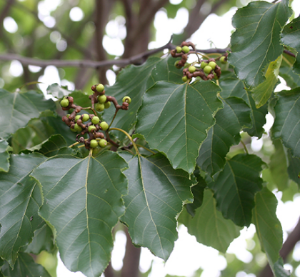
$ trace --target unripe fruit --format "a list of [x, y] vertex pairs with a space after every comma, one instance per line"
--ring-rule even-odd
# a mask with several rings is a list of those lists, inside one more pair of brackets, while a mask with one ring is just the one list
[[95, 140], [91, 140], [90, 143], [90, 147], [92, 148], [96, 148], [98, 146], [98, 142]]
[[77, 132], [81, 132], [82, 130], [82, 128], [76, 123], [74, 126], [74, 128], [76, 131]]
[[227, 63], [226, 58], [225, 60], [225, 56], [223, 56], [220, 58], [220, 62], [224, 64]]
[[111, 102], [108, 102], [104, 103], [104, 105], [105, 109], [109, 108], [111, 106]]
[[106, 102], [107, 98], [107, 96], [103, 95], [102, 95], [98, 97], [98, 100], [100, 104], [104, 104]]
[[215, 69], [216, 65], [216, 63], [212, 61], [211, 62], [210, 61], [208, 65], [212, 68], [213, 71]]
[[95, 131], [96, 127], [94, 125], [90, 125], [88, 128], [88, 130], [90, 133], [93, 132], [94, 129]]
[[122, 102], [127, 102], [129, 105], [131, 102], [131, 98], [129, 96], [125, 96], [124, 98], [123, 96]]
[[95, 104], [95, 109], [98, 111], [103, 111], [105, 108], [104, 104], [98, 103]]
[[188, 53], [190, 50], [188, 46], [183, 46], [182, 49], [183, 52]]
[[94, 116], [91, 121], [93, 124], [98, 124], [100, 120], [98, 116]]
[[206, 74], [208, 74], [212, 71], [212, 67], [208, 65], [203, 69]]
[[82, 121], [84, 122], [89, 120], [89, 118], [90, 118], [88, 114], [84, 114], [82, 117]]
[[194, 73], [196, 71], [196, 67], [194, 66], [190, 66], [188, 70], [189, 70], [190, 73]]
[[[75, 128], [71, 128], [70, 126], [70, 130], [73, 132], [77, 132]], [[75, 126], [74, 125], [74, 127], [75, 127]]]
[[68, 119], [70, 115], [70, 114], [65, 115], [67, 116]]
[[109, 126], [106, 122], [102, 121], [100, 124], [100, 126], [104, 132], [105, 131], [107, 130]]
[[101, 92], [105, 89], [104, 88], [103, 84], [99, 84], [96, 86], [96, 90], [99, 92]]
[[205, 68], [208, 64], [207, 63], [203, 61], [203, 63], [202, 61], [200, 66], [202, 69]]
[[69, 100], [64, 98], [65, 99], [61, 100], [60, 104], [61, 104], [62, 107], [68, 107], [69, 105]]
[[182, 79], [183, 82], [186, 82], [188, 80], [187, 76], [183, 76]]
[[179, 46], [176, 47], [176, 52], [178, 53], [182, 52], [182, 48]]
[[99, 142], [99, 146], [103, 148], [107, 145], [107, 141], [104, 139], [100, 139]]
[[77, 122], [77, 120], [82, 116], [80, 115], [76, 115], [75, 118], [75, 122]]

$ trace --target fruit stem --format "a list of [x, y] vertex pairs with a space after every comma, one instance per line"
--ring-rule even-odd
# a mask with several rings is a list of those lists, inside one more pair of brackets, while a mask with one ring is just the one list
[[121, 129], [117, 128], [110, 128], [110, 130], [116, 130], [122, 132], [129, 138], [135, 149], [137, 154], [140, 155], [140, 154], [136, 145], [131, 136], [125, 131]]
[[89, 157], [92, 157], [93, 149], [92, 147], [89, 151]]
[[249, 153], [245, 144], [241, 139], [241, 144], [242, 144], [246, 153], [246, 154], [250, 154]]
[[97, 114], [95, 110], [91, 107], [87, 107], [85, 108], [81, 108], [84, 110], [92, 110], [97, 117]]
[[109, 129], [112, 124], [113, 123], [116, 116], [119, 110], [120, 109], [116, 109], [114, 116], [108, 128]]
[[216, 83], [219, 87], [219, 80], [217, 78]]
[[155, 152], [149, 149], [142, 145], [138, 144], [136, 144], [136, 146], [141, 147], [146, 150], [152, 153], [153, 154], [157, 154]]
[[77, 142], [73, 144], [68, 147], [71, 148], [76, 145], [80, 143], [81, 142]]

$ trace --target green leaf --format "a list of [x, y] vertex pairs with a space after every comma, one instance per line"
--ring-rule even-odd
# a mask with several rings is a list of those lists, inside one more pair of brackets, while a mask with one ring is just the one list
[[72, 92], [68, 90], [67, 90], [60, 86], [56, 83], [54, 83], [49, 86], [48, 85], [47, 92], [47, 93], [52, 95], [52, 96], [57, 98], [61, 98], [70, 94]]
[[295, 87], [300, 87], [300, 76], [294, 72], [292, 68], [290, 67], [284, 66], [286, 67], [280, 67], [279, 75], [286, 81], [288, 86], [292, 89], [297, 88]]
[[260, 173], [262, 168], [263, 162], [257, 155], [238, 154], [226, 162], [224, 169], [216, 176], [210, 186], [214, 191], [214, 196], [216, 200], [218, 210], [222, 212], [224, 218], [232, 220], [237, 226], [249, 226], [251, 222], [252, 210], [254, 206], [254, 197], [256, 192], [262, 189], [262, 180], [260, 177]]
[[261, 1], [255, 2], [251, 2], [245, 7], [238, 10], [233, 18], [232, 23], [236, 30], [231, 37], [231, 52], [229, 55], [229, 62], [235, 67], [235, 71], [239, 79], [245, 80], [247, 87], [255, 87], [264, 81], [263, 74], [269, 63], [276, 60], [283, 51], [283, 47], [280, 42], [280, 34], [282, 29], [290, 15], [290, 10], [288, 6], [289, 2], [288, 0], [284, 0], [276, 3], [269, 3]]
[[275, 106], [275, 113], [276, 115], [273, 127], [272, 128], [273, 137], [282, 139], [284, 145], [292, 150], [292, 154], [296, 157], [300, 157], [300, 119], [300, 88], [298, 88], [288, 91], [283, 91], [278, 94], [278, 100]]
[[252, 127], [250, 128], [245, 128], [244, 131], [248, 133], [250, 136], [254, 136], [261, 137], [264, 132], [263, 126], [266, 122], [265, 116], [268, 112], [267, 106], [265, 105], [257, 109], [254, 101], [252, 97], [251, 93], [246, 90], [243, 82], [236, 77], [235, 74], [231, 73], [225, 72], [225, 74], [222, 73], [220, 80], [220, 87], [222, 88], [221, 95], [224, 99], [228, 97], [233, 96], [243, 99], [250, 107], [251, 112], [250, 117], [251, 115]]
[[11, 155], [11, 165], [8, 173], [0, 173], [0, 181], [1, 185], [0, 190], [0, 222], [1, 226], [0, 239], [0, 257], [8, 261], [12, 268], [17, 258], [19, 249], [31, 241], [35, 230], [41, 227], [42, 220], [38, 214], [38, 210], [42, 203], [42, 198], [40, 189], [34, 179], [29, 176], [33, 169], [43, 162], [46, 158], [40, 154], [36, 153], [26, 155]]
[[272, 269], [274, 273], [274, 276], [277, 277], [288, 277], [292, 275], [284, 269], [283, 262], [282, 258], [280, 257], [276, 263], [274, 265]]
[[190, 186], [196, 181], [189, 179], [189, 175], [182, 170], [174, 170], [167, 159], [161, 154], [157, 154], [147, 158], [140, 156], [135, 156], [128, 161], [129, 167], [124, 173], [128, 179], [129, 188], [128, 195], [124, 197], [126, 211], [124, 215], [121, 219], [127, 225], [133, 244], [147, 247], [155, 255], [165, 260], [167, 260], [174, 247], [174, 242], [177, 238], [176, 223], [175, 217], [181, 212], [184, 201], [192, 201], [193, 197], [190, 190]]
[[295, 73], [300, 74], [300, 54], [299, 56], [300, 50], [300, 44], [299, 40], [300, 30], [300, 16], [299, 16], [293, 20], [288, 24], [287, 24], [283, 30], [282, 35], [282, 42], [286, 45], [295, 49], [298, 53], [296, 57], [296, 60], [293, 67]]
[[[131, 65], [123, 69], [117, 77], [116, 82], [113, 86], [106, 88], [106, 95], [114, 96], [120, 105], [124, 96], [129, 96], [132, 100], [127, 111], [125, 110], [119, 110], [112, 127], [117, 127], [122, 129], [126, 131], [130, 130], [136, 121], [136, 114], [138, 110], [142, 103], [142, 98], [147, 89], [154, 84], [154, 80], [151, 76], [151, 71], [160, 60], [159, 58], [153, 57], [148, 59], [143, 65], [137, 66]], [[104, 119], [109, 123], [112, 119], [116, 110], [112, 107], [106, 110], [105, 109]], [[126, 136], [122, 133], [117, 133], [117, 136], [123, 140]]]
[[127, 165], [119, 155], [110, 151], [101, 151], [98, 156], [79, 159], [69, 155], [57, 156], [49, 159], [38, 167], [31, 175], [41, 183], [43, 188], [44, 198], [44, 203], [40, 210], [40, 214], [52, 228], [62, 260], [68, 269], [72, 271], [80, 271], [89, 277], [99, 277], [110, 261], [110, 257], [113, 246], [112, 229], [117, 223], [119, 218], [124, 212], [123, 202], [121, 197], [127, 193], [127, 182], [125, 177], [121, 172]]
[[8, 172], [10, 166], [9, 161], [10, 156], [9, 151], [10, 147], [8, 143], [4, 140], [0, 138], [0, 171]]
[[224, 219], [221, 213], [217, 210], [216, 206], [216, 202], [211, 191], [207, 189], [204, 192], [204, 197], [202, 206], [196, 210], [195, 216], [193, 218], [186, 212], [184, 212], [180, 215], [179, 220], [181, 222], [187, 227], [190, 234], [195, 236], [198, 242], [208, 246], [210, 246], [224, 253], [225, 253], [227, 249], [230, 244], [235, 238], [239, 236], [241, 228], [236, 226], [231, 220]]
[[35, 263], [33, 259], [29, 254], [20, 252], [18, 256], [14, 269], [11, 268], [8, 263], [5, 263], [1, 269], [2, 272], [4, 277], [51, 277], [50, 275], [44, 267], [39, 264]]
[[281, 225], [276, 215], [277, 200], [274, 194], [270, 192], [267, 188], [263, 188], [262, 190], [255, 195], [255, 206], [253, 210], [253, 223], [255, 224], [256, 230], [261, 246], [262, 250], [266, 253], [269, 263], [274, 273], [274, 265], [280, 257], [279, 252], [282, 246], [283, 238]]
[[91, 101], [88, 94], [80, 91], [74, 91], [68, 96], [72, 96], [74, 99], [74, 103], [82, 107], [91, 107]]
[[282, 55], [280, 55], [275, 61], [270, 63], [265, 75], [265, 80], [257, 86], [251, 90], [252, 94], [252, 96], [256, 104], [256, 107], [259, 108], [266, 104], [269, 99], [271, 96], [278, 81], [279, 70], [281, 63], [282, 59]]
[[241, 138], [240, 133], [241, 129], [246, 126], [251, 127], [250, 107], [241, 98], [230, 97], [222, 100], [224, 108], [218, 111], [216, 115], [216, 123], [209, 131], [207, 137], [201, 146], [197, 160], [198, 166], [212, 176], [223, 168], [226, 162], [225, 158], [230, 149], [231, 146], [239, 143]]
[[136, 128], [136, 132], [143, 135], [151, 148], [159, 151], [165, 153], [174, 168], [181, 168], [191, 174], [194, 170], [196, 163], [196, 159], [199, 153], [199, 149], [201, 144], [207, 136], [207, 130], [215, 123], [214, 116], [217, 110], [222, 107], [222, 103], [217, 97], [220, 88], [212, 82], [206, 81], [199, 82], [194, 85], [190, 85], [186, 83], [180, 85], [161, 81], [159, 81], [147, 91], [144, 97], [142, 106], [138, 114], [138, 122]]
[[49, 226], [45, 223], [44, 223], [41, 228], [40, 228], [34, 232], [34, 236], [32, 242], [26, 247], [24, 252], [29, 253], [38, 254], [42, 251], [44, 250], [50, 252], [52, 252], [55, 248], [54, 241], [54, 237], [52, 231]]
[[10, 137], [10, 135], [20, 128], [25, 126], [31, 118], [38, 117], [42, 111], [47, 110], [45, 109], [55, 110], [55, 106], [54, 102], [50, 99], [45, 101], [43, 95], [38, 93], [34, 91], [29, 91], [25, 93], [11, 93], [5, 90], [0, 89], [0, 108], [1, 112], [0, 123], [1, 128], [0, 133], [0, 137], [6, 139]]
[[298, 184], [298, 185], [300, 189], [300, 180], [299, 176], [300, 172], [300, 159], [298, 158], [293, 157], [290, 152], [289, 150], [288, 152], [288, 158], [289, 162], [288, 171], [289, 178], [293, 180], [294, 182]]
[[276, 184], [277, 188], [281, 191], [285, 190], [288, 186], [289, 180], [289, 178], [287, 170], [288, 163], [284, 147], [282, 144], [281, 140], [276, 139], [278, 140], [273, 140], [273, 144], [275, 148], [275, 151], [270, 158], [269, 168], [270, 170], [273, 182]]

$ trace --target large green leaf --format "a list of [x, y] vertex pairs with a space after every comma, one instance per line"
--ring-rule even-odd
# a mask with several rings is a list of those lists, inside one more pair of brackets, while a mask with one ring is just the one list
[[[144, 94], [149, 87], [153, 85], [154, 81], [151, 75], [151, 71], [160, 60], [159, 58], [153, 57], [147, 60], [143, 65], [137, 66], [131, 65], [123, 69], [117, 77], [116, 83], [112, 86], [106, 89], [106, 95], [114, 96], [120, 105], [124, 96], [130, 96], [132, 100], [127, 111], [121, 110], [118, 113], [113, 123], [113, 127], [117, 127], [122, 129], [128, 132], [136, 121], [136, 114], [138, 110], [142, 103], [142, 98]], [[112, 105], [110, 109], [105, 110], [104, 118], [108, 122], [112, 121], [115, 111]], [[118, 137], [123, 139], [125, 136], [121, 133], [117, 133]]]
[[281, 138], [284, 145], [292, 150], [292, 154], [297, 157], [300, 157], [300, 110], [300, 88], [298, 88], [288, 91], [283, 91], [278, 94], [278, 100], [275, 107], [275, 115], [276, 115], [274, 123], [272, 130], [274, 138]]
[[265, 116], [268, 112], [267, 106], [265, 105], [259, 108], [257, 108], [250, 92], [247, 91], [243, 82], [236, 77], [235, 74], [231, 73], [225, 72], [224, 77], [222, 72], [220, 80], [220, 85], [222, 89], [221, 94], [222, 97], [225, 98], [232, 96], [236, 97], [241, 98], [250, 106], [252, 126], [251, 128], [247, 128], [243, 129], [251, 136], [261, 137], [264, 132], [263, 126], [266, 122]]
[[214, 196], [216, 200], [218, 210], [220, 210], [226, 219], [230, 219], [239, 226], [249, 226], [251, 222], [252, 212], [254, 205], [254, 197], [256, 192], [262, 189], [262, 179], [260, 178], [260, 174], [263, 163], [261, 159], [256, 155], [238, 154], [226, 162], [224, 169], [217, 175], [212, 183], [210, 183], [210, 187], [214, 190]]
[[283, 47], [280, 42], [280, 35], [283, 27], [288, 19], [290, 14], [290, 9], [288, 8], [289, 0], [285, 0], [275, 3], [269, 3], [261, 1], [255, 2], [251, 2], [245, 7], [238, 10], [233, 18], [232, 23], [236, 30], [231, 37], [231, 52], [229, 56], [229, 61], [235, 68], [237, 75], [241, 80], [245, 80], [247, 87], [255, 87], [264, 80], [263, 74], [269, 63], [276, 60], [283, 51]]
[[210, 246], [224, 253], [225, 253], [229, 245], [233, 240], [235, 238], [239, 236], [239, 232], [241, 228], [237, 226], [230, 220], [224, 219], [221, 213], [216, 208], [216, 203], [213, 194], [210, 190], [206, 189], [204, 192], [204, 196], [203, 203], [201, 207], [197, 209], [194, 217], [192, 217], [185, 211], [180, 215], [179, 220], [181, 222], [187, 227], [190, 234], [195, 236], [198, 242], [208, 246]]
[[80, 91], [75, 91], [70, 94], [74, 99], [74, 103], [82, 107], [91, 107], [91, 101], [88, 94], [85, 93]]
[[209, 131], [207, 137], [201, 146], [197, 160], [198, 166], [203, 170], [212, 175], [221, 170], [224, 166], [226, 161], [225, 158], [230, 149], [231, 146], [239, 143], [241, 138], [240, 133], [241, 129], [245, 127], [251, 127], [250, 107], [241, 98], [230, 97], [222, 100], [224, 108], [218, 111], [216, 115], [216, 123]]
[[136, 128], [136, 132], [143, 135], [151, 148], [165, 153], [174, 168], [181, 168], [190, 173], [194, 171], [199, 150], [201, 144], [207, 136], [207, 130], [215, 123], [214, 116], [217, 110], [222, 107], [222, 102], [217, 98], [217, 94], [220, 90], [218, 86], [209, 81], [205, 81], [199, 82], [194, 85], [190, 85], [186, 83], [180, 85], [163, 81], [159, 81], [147, 91], [144, 97], [142, 106], [138, 114], [138, 122]]
[[288, 171], [289, 178], [298, 184], [298, 185], [300, 189], [300, 177], [299, 179], [300, 173], [300, 159], [298, 158], [292, 157], [291, 153], [288, 153], [288, 158], [289, 162]]
[[300, 32], [300, 16], [299, 16], [284, 27], [282, 34], [282, 42], [286, 45], [295, 49], [298, 53], [296, 57], [296, 60], [293, 67], [294, 71], [298, 74], [300, 74], [300, 44], [299, 40]]
[[25, 93], [11, 93], [5, 90], [0, 89], [0, 108], [1, 112], [0, 123], [1, 128], [0, 133], [0, 137], [7, 138], [13, 133], [20, 128], [25, 126], [31, 118], [39, 117], [40, 113], [46, 109], [55, 110], [55, 104], [51, 99], [45, 100], [42, 94], [40, 94], [35, 91], [29, 91]]
[[273, 140], [273, 144], [275, 148], [275, 151], [270, 158], [269, 168], [270, 170], [273, 182], [275, 183], [278, 189], [282, 191], [286, 189], [288, 186], [289, 178], [287, 170], [288, 163], [284, 147], [282, 144], [281, 140], [277, 139], [278, 140]]
[[35, 263], [33, 259], [29, 254], [20, 252], [18, 256], [14, 269], [11, 268], [8, 263], [4, 263], [4, 264], [1, 269], [2, 272], [4, 277], [51, 277], [50, 275], [44, 267], [39, 264]]
[[42, 202], [41, 192], [35, 180], [29, 176], [33, 169], [43, 162], [46, 158], [40, 154], [34, 153], [35, 154], [23, 155], [11, 155], [11, 165], [8, 173], [0, 173], [0, 181], [1, 185], [0, 190], [0, 222], [1, 226], [0, 237], [0, 257], [6, 260], [13, 266], [17, 258], [19, 249], [31, 241], [35, 230], [41, 227], [42, 220], [38, 214], [38, 210]]
[[184, 201], [192, 201], [193, 197], [190, 190], [190, 186], [196, 181], [189, 179], [189, 175], [182, 170], [174, 170], [167, 159], [161, 154], [157, 154], [147, 158], [140, 156], [135, 156], [128, 160], [129, 168], [124, 172], [128, 180], [129, 187], [128, 195], [124, 197], [126, 211], [121, 220], [128, 226], [130, 235], [134, 244], [146, 247], [157, 256], [167, 260], [174, 247], [174, 242], [177, 238], [176, 223], [175, 217], [181, 212]]
[[10, 164], [9, 165], [9, 161], [10, 155], [8, 151], [10, 148], [9, 144], [4, 140], [0, 138], [0, 171], [8, 172]]
[[278, 81], [279, 69], [281, 65], [282, 58], [281, 54], [275, 61], [270, 63], [265, 75], [265, 80], [257, 86], [251, 90], [252, 94], [252, 96], [256, 104], [256, 107], [259, 108], [265, 104], [266, 104], [269, 99], [271, 96]]
[[280, 222], [276, 216], [277, 200], [274, 194], [270, 192], [267, 188], [263, 188], [262, 190], [255, 195], [255, 206], [253, 210], [253, 223], [255, 224], [256, 230], [261, 246], [262, 250], [266, 253], [270, 265], [274, 273], [274, 265], [280, 257], [279, 252], [282, 246], [283, 238], [282, 230]]
[[40, 215], [52, 226], [59, 251], [63, 262], [71, 271], [81, 271], [86, 275], [90, 277], [99, 277], [110, 261], [110, 257], [113, 246], [113, 240], [111, 231], [124, 211], [123, 201], [121, 197], [127, 193], [127, 182], [125, 177], [121, 172], [127, 165], [119, 155], [110, 151], [101, 151], [98, 156], [80, 159], [67, 155], [59, 155], [49, 159], [38, 167], [31, 175], [41, 183], [43, 189], [44, 203], [40, 210]]
[[292, 89], [293, 89], [300, 86], [300, 76], [293, 71], [292, 67], [283, 66], [285, 67], [280, 67], [280, 70], [279, 75], [286, 81], [288, 86]]

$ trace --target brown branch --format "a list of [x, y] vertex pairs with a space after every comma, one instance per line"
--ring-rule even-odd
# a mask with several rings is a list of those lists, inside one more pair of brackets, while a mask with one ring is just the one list
[[6, 4], [3, 9], [0, 15], [0, 22], [1, 26], [0, 31], [0, 39], [2, 36], [3, 29], [2, 25], [3, 27], [3, 22], [4, 20], [7, 16], [12, 5], [14, 4], [15, 0], [8, 0], [6, 3]]
[[[300, 241], [300, 217], [299, 220], [296, 226], [290, 234], [284, 243], [281, 250], [280, 251], [280, 255], [283, 259], [285, 261], [290, 253], [294, 248], [295, 244], [299, 241]], [[262, 270], [258, 276], [259, 277], [273, 277], [273, 274], [269, 265], [268, 263], [265, 268]]]

